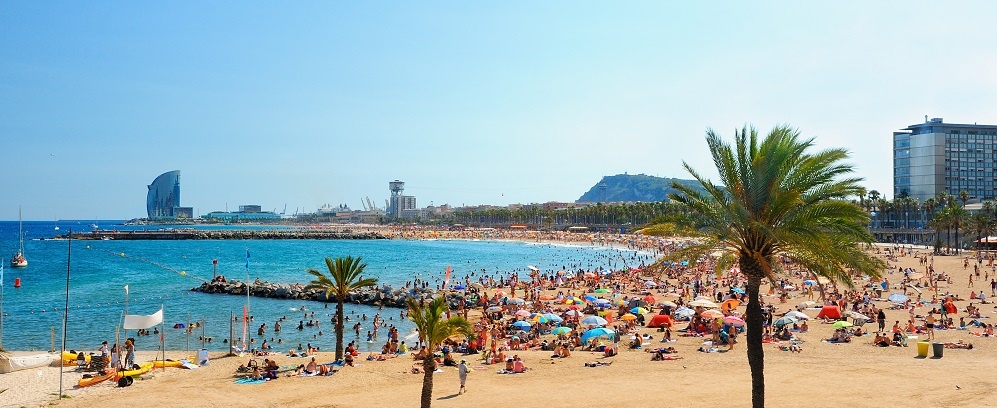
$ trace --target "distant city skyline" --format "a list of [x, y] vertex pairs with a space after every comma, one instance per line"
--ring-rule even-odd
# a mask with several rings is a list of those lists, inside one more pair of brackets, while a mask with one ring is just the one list
[[893, 195], [892, 132], [922, 122], [925, 115], [954, 123], [997, 124], [997, 34], [990, 26], [997, 4], [987, 1], [790, 3], [546, 2], [537, 4], [300, 2], [289, 4], [228, 2], [162, 3], [50, 1], [5, 3], [0, 18], [0, 128], [0, 220], [16, 220], [20, 205], [26, 220], [140, 218], [146, 215], [147, 186], [159, 173], [182, 170], [183, 204], [199, 214], [255, 203], [265, 210], [314, 211], [325, 203], [359, 208], [367, 196], [381, 208], [389, 196], [388, 181], [404, 180], [405, 194], [418, 197], [418, 205], [487, 205], [575, 200], [604, 176], [626, 173], [688, 179], [682, 160], [712, 179], [717, 177], [703, 137], [709, 127], [728, 137], [747, 123], [763, 132], [786, 122], [817, 141], [818, 148], [848, 148], [864, 185], [889, 197]]

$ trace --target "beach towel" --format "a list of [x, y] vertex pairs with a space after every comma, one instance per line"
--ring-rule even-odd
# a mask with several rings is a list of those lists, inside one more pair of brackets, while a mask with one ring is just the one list
[[261, 379], [257, 380], [250, 378], [242, 378], [234, 381], [237, 384], [258, 384], [266, 382], [266, 380], [265, 379]]

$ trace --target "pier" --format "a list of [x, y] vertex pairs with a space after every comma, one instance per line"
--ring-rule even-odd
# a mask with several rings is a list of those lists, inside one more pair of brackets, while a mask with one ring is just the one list
[[[350, 293], [344, 303], [397, 308], [407, 308], [406, 300], [412, 298], [418, 301], [429, 301], [435, 297], [446, 296], [449, 303], [456, 304], [461, 295], [445, 291], [438, 291], [431, 288], [403, 288], [397, 289], [389, 285], [383, 284], [377, 287], [365, 288]], [[316, 289], [307, 289], [302, 285], [273, 283], [263, 281], [248, 286], [250, 296], [257, 297], [296, 300], [306, 300], [324, 302], [336, 302], [335, 297], [327, 298], [324, 291]], [[221, 294], [246, 296], [247, 286], [245, 282], [233, 280], [221, 282], [205, 282], [199, 286], [190, 289], [190, 291], [211, 294]]]
[[[214, 230], [192, 229], [166, 229], [160, 230], [121, 231], [113, 230], [97, 230], [89, 232], [71, 232], [72, 239], [79, 240], [251, 240], [269, 239], [282, 240], [298, 239], [323, 240], [344, 239], [348, 240], [371, 239], [388, 239], [388, 237], [378, 232], [366, 231], [338, 230], [307, 229], [269, 230]], [[65, 234], [54, 237], [58, 239], [66, 239], [71, 234]]]

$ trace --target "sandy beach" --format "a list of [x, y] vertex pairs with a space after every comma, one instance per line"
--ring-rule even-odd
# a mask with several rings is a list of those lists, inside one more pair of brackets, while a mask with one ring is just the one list
[[[619, 406], [655, 406], [688, 407], [750, 405], [750, 377], [743, 343], [726, 353], [697, 352], [704, 338], [674, 336], [678, 341], [666, 344], [675, 348], [682, 359], [652, 362], [650, 352], [622, 349], [618, 356], [605, 358], [599, 353], [577, 350], [568, 358], [552, 360], [550, 351], [515, 351], [531, 370], [518, 374], [498, 374], [501, 365], [483, 365], [478, 355], [463, 356], [474, 369], [469, 377], [467, 394], [457, 395], [459, 383], [454, 367], [444, 367], [435, 375], [434, 407], [507, 407], [511, 405], [556, 407]], [[945, 349], [943, 358], [917, 358], [916, 338], [906, 347], [876, 347], [871, 336], [854, 337], [850, 343], [834, 344], [821, 341], [834, 333], [830, 325], [811, 319], [809, 332], [797, 334], [803, 341], [801, 354], [782, 350], [774, 345], [765, 345], [767, 404], [772, 407], [825, 406], [888, 406], [900, 404], [927, 407], [987, 407], [997, 388], [997, 381], [987, 375], [997, 368], [997, 339], [974, 336], [981, 328], [936, 331], [936, 342], [972, 342], [974, 349]], [[81, 407], [99, 404], [106, 406], [239, 406], [365, 407], [369, 406], [418, 407], [423, 375], [411, 374], [412, 357], [405, 355], [383, 361], [366, 361], [361, 353], [358, 367], [345, 367], [329, 377], [286, 377], [260, 384], [236, 384], [236, 369], [251, 357], [223, 357], [219, 352], [208, 365], [196, 370], [169, 368], [144, 376], [127, 389], [106, 383], [83, 389], [71, 389], [82, 374], [66, 366], [67, 399], [56, 402], [59, 368], [49, 367], [0, 375], [0, 406], [42, 406]], [[963, 268], [966, 255], [933, 257], [934, 270], [952, 275], [952, 284], [941, 283], [939, 289], [968, 300], [956, 301], [962, 317], [972, 290], [991, 296], [989, 280], [978, 279], [973, 289], [966, 286], [974, 267]], [[892, 283], [901, 280], [897, 267], [925, 270], [914, 256], [904, 256], [890, 262], [893, 273], [885, 275]], [[784, 304], [775, 296], [766, 296], [764, 300], [775, 304], [779, 313], [790, 311], [807, 296], [795, 290]], [[981, 322], [989, 323], [997, 311], [992, 304], [972, 303], [981, 307]], [[887, 321], [908, 321], [908, 311], [886, 309]], [[272, 355], [279, 365], [306, 364], [308, 359]], [[664, 346], [656, 329], [644, 328], [640, 332], [655, 336], [650, 347]], [[333, 354], [318, 353], [318, 362], [331, 362]], [[167, 357], [182, 358], [192, 354], [173, 350]], [[915, 314], [925, 315], [932, 305], [916, 307]], [[586, 367], [586, 362], [608, 362], [608, 366]], [[151, 353], [141, 353], [139, 361], [151, 360]], [[875, 331], [877, 324], [868, 322], [864, 328]], [[813, 319], [818, 310], [803, 310]], [[882, 307], [890, 302], [876, 301]]]

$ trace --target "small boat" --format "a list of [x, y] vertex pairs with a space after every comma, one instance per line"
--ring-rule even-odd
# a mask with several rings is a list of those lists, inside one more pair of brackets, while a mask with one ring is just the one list
[[0, 356], [0, 374], [33, 368], [37, 367], [48, 366], [58, 359], [58, 355], [45, 353], [41, 354], [24, 356], [10, 356], [8, 355]]
[[112, 368], [105, 371], [102, 376], [99, 373], [90, 377], [84, 377], [79, 380], [78, 385], [80, 387], [86, 387], [94, 385], [112, 378], [116, 376], [116, 370]]
[[18, 235], [19, 239], [19, 249], [12, 257], [10, 261], [13, 268], [20, 268], [27, 267], [28, 263], [24, 255], [23, 232], [23, 228], [21, 218], [21, 211], [19, 207], [19, 231]]

